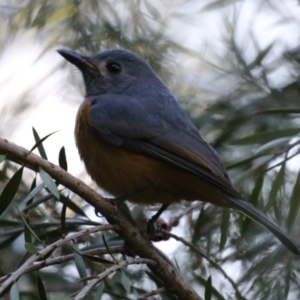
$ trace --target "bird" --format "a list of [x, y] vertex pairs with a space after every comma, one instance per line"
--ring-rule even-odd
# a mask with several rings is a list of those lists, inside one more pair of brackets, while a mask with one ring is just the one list
[[224, 164], [215, 150], [204, 138], [167, 87], [143, 58], [125, 49], [108, 49], [94, 55], [88, 56], [66, 49], [58, 49], [58, 53], [82, 72], [85, 89], [85, 97], [78, 111], [75, 124], [75, 139], [78, 150], [88, 172], [97, 185], [118, 199], [126, 197], [132, 202], [145, 205], [162, 204], [159, 210], [151, 220], [157, 220], [161, 213], [171, 205], [182, 200], [193, 201], [198, 200], [222, 207], [236, 209], [272, 232], [289, 251], [296, 255], [300, 255], [300, 246], [263, 213], [250, 203], [234, 188]]

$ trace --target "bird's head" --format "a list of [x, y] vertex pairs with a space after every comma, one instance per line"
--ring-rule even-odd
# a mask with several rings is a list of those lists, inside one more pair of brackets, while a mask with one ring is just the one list
[[57, 52], [62, 55], [65, 59], [76, 66], [80, 70], [83, 75], [86, 92], [86, 96], [105, 94], [124, 94], [128, 95], [133, 94], [137, 94], [141, 95], [150, 91], [154, 87], [157, 89], [161, 88], [165, 89], [164, 85], [151, 68], [142, 58], [126, 50], [120, 49], [113, 49], [104, 51], [92, 56], [85, 56], [70, 50], [61, 49]]

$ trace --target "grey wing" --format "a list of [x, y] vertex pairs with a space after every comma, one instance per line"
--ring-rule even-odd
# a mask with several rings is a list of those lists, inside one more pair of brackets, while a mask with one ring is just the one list
[[226, 193], [230, 196], [237, 197], [241, 197], [237, 191], [232, 187], [225, 168], [216, 152], [202, 137], [198, 131], [190, 121], [177, 103], [172, 102], [167, 104], [169, 111], [165, 111], [156, 107], [145, 105], [134, 97], [114, 95], [104, 95], [93, 98], [90, 110], [90, 124], [94, 131], [103, 139], [108, 142], [118, 146], [122, 146], [130, 150], [150, 156], [164, 161], [200, 176]]

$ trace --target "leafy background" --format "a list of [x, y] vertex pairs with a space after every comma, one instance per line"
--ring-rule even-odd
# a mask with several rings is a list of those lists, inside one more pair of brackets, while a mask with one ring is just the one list
[[[171, 89], [195, 123], [224, 160], [235, 186], [247, 199], [273, 219], [300, 242], [298, 215], [300, 187], [299, 166], [299, 57], [299, 35], [300, 9], [298, 1], [200, 1], [125, 1], [66, 1], [4, 1], [0, 1], [0, 39], [1, 93], [0, 110], [1, 120], [0, 135], [30, 149], [35, 144], [30, 126], [35, 126], [41, 137], [56, 130], [62, 131], [48, 138], [44, 145], [50, 161], [57, 163], [59, 149], [65, 145], [69, 171], [79, 176], [96, 188], [84, 172], [74, 146], [72, 129], [77, 108], [82, 98], [82, 81], [79, 73], [65, 63], [55, 52], [58, 48], [67, 48], [88, 54], [112, 47], [122, 47], [142, 55]], [[217, 267], [192, 248], [175, 241], [162, 242], [157, 244], [179, 267], [188, 282], [202, 295], [212, 278], [211, 296], [206, 293], [207, 299], [300, 299], [298, 260], [284, 249], [271, 234], [237, 212], [221, 209], [208, 204], [201, 204], [183, 218], [173, 231], [207, 254]], [[22, 182], [12, 203], [0, 218], [0, 270], [3, 275], [13, 271], [29, 256], [30, 251], [24, 247], [24, 230], [25, 226], [16, 207], [20, 210], [42, 241], [50, 243], [62, 237], [60, 219], [62, 204], [44, 189], [28, 202], [27, 196], [31, 187], [40, 182], [31, 171], [25, 171]], [[139, 266], [126, 270], [132, 290], [126, 290], [118, 272], [106, 279], [103, 299], [134, 299], [160, 284], [151, 272]], [[40, 271], [49, 299], [64, 299], [79, 289], [79, 269], [71, 262]], [[93, 224], [87, 217], [97, 220], [89, 207], [78, 197], [70, 195], [75, 206], [67, 210], [68, 221], [66, 227], [67, 232], [76, 231], [84, 225]], [[14, 299], [38, 299], [35, 272], [23, 276], [7, 297]], [[7, 160], [0, 164], [0, 190], [4, 187], [19, 167]], [[184, 202], [163, 215], [166, 220], [178, 215], [190, 205]], [[78, 246], [100, 243], [102, 238], [94, 236], [77, 241]], [[85, 260], [85, 266], [89, 274], [99, 274], [99, 266]], [[154, 299], [176, 299], [174, 295], [162, 294]], [[232, 278], [233, 284], [218, 270], [219, 266]], [[62, 249], [62, 255], [72, 250]], [[135, 212], [137, 207], [130, 206]]]

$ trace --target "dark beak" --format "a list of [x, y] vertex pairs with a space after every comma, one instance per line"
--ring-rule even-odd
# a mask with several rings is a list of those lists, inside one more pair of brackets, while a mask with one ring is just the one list
[[68, 61], [73, 64], [79, 69], [82, 71], [93, 70], [95, 71], [96, 67], [89, 62], [88, 63], [87, 57], [84, 56], [74, 51], [69, 50], [65, 49], [60, 49], [56, 51], [61, 55]]

